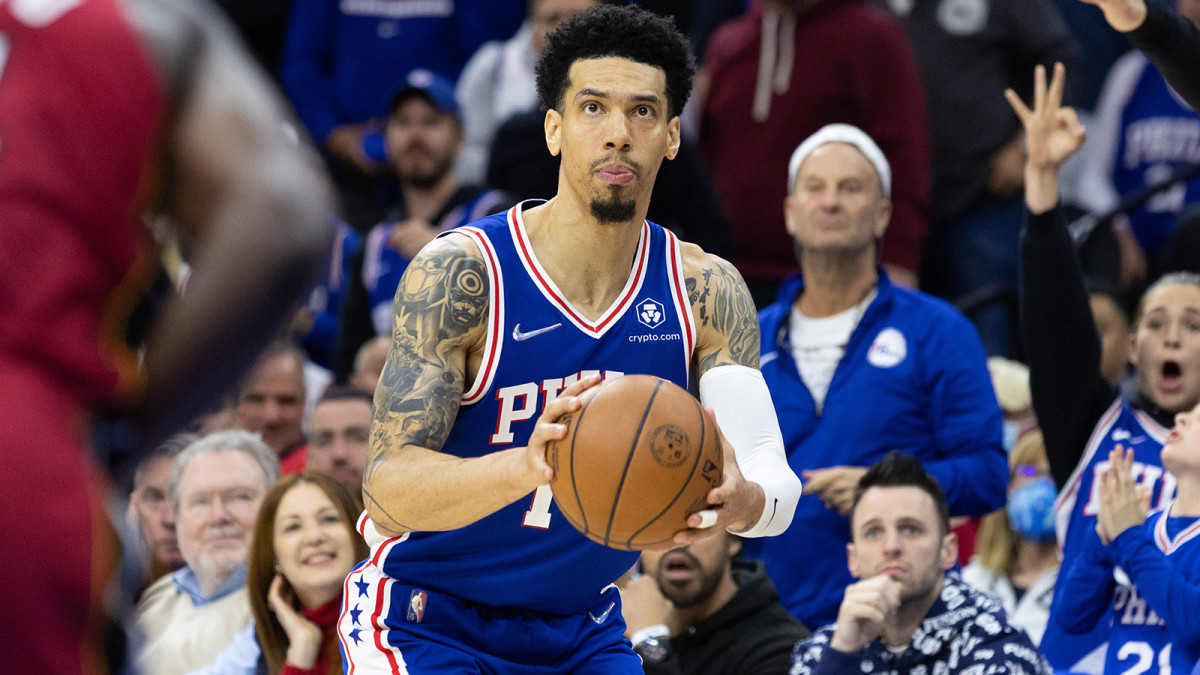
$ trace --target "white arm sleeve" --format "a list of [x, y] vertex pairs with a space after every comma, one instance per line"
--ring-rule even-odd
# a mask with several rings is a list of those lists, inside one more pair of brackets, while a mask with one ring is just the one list
[[783, 533], [791, 523], [802, 489], [802, 483], [788, 465], [779, 425], [765, 380], [758, 370], [739, 365], [713, 367], [700, 378], [699, 387], [702, 404], [714, 410], [718, 426], [732, 446], [740, 469], [745, 479], [760, 484], [765, 494], [764, 511], [757, 523], [747, 531], [735, 533], [745, 537], [773, 536]]

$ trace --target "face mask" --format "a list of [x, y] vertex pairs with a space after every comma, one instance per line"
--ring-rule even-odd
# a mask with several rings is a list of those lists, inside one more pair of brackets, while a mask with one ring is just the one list
[[1049, 542], [1055, 540], [1055, 522], [1054, 503], [1057, 495], [1053, 481], [1047, 477], [1041, 477], [1013, 492], [1009, 497], [1007, 511], [1013, 530], [1021, 537], [1041, 543]]
[[1005, 420], [1003, 423], [1002, 438], [1002, 444], [1006, 452], [1010, 452], [1015, 445], [1020, 435], [1021, 425], [1018, 421], [1012, 420]]

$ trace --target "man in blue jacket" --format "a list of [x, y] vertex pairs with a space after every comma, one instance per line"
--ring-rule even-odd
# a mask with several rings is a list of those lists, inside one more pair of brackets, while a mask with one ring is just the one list
[[785, 203], [787, 229], [793, 238], [802, 272], [781, 284], [776, 302], [759, 313], [762, 338], [761, 370], [772, 394], [792, 469], [804, 476], [806, 487], [792, 528], [782, 536], [751, 543], [779, 588], [782, 603], [807, 626], [833, 623], [844, 588], [852, 582], [845, 563], [845, 546], [850, 540], [847, 516], [858, 479], [890, 449], [917, 457], [946, 493], [951, 515], [980, 515], [1005, 505], [1007, 471], [1002, 442], [1002, 415], [991, 386], [981, 341], [971, 324], [948, 304], [922, 293], [892, 284], [878, 263], [878, 247], [890, 218], [890, 167], [881, 150], [864, 132], [846, 124], [824, 126], [796, 149], [789, 164], [789, 194]]

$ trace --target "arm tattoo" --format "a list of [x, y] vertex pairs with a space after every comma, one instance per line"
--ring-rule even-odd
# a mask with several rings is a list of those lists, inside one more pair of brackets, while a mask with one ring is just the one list
[[456, 418], [464, 388], [467, 350], [487, 320], [489, 297], [488, 276], [483, 262], [457, 237], [447, 237], [428, 247], [411, 262], [398, 287], [393, 312], [393, 341], [375, 396], [375, 415], [371, 436], [371, 450], [364, 478], [364, 495], [367, 500], [379, 504], [369, 492], [372, 478], [379, 468], [406, 444], [440, 451]]
[[711, 368], [724, 365], [741, 365], [758, 368], [760, 345], [757, 312], [744, 281], [731, 264], [719, 258], [709, 256], [698, 276], [688, 277], [686, 281], [690, 303], [696, 310], [701, 330], [707, 329], [715, 332], [726, 342], [700, 357], [698, 374], [702, 375]]

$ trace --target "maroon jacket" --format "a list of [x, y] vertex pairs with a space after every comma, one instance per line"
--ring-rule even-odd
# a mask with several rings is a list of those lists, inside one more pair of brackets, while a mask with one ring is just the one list
[[[755, 120], [754, 109], [764, 28], [774, 17], [766, 16], [760, 2], [744, 16], [722, 25], [709, 41], [703, 65], [710, 83], [702, 111], [701, 148], [735, 230], [735, 265], [749, 281], [779, 281], [798, 267], [784, 222], [783, 203], [787, 190], [787, 163], [795, 147], [825, 124], [840, 122], [858, 126], [876, 141], [891, 163], [893, 212], [882, 252], [883, 262], [917, 271], [927, 227], [930, 195], [930, 156], [924, 94], [912, 48], [901, 25], [892, 16], [868, 6], [863, 0], [825, 0], [799, 15], [789, 36], [786, 22], [780, 18], [774, 41], [775, 67], [766, 69], [773, 80], [786, 78], [784, 86], [768, 82], [771, 89], [763, 120]], [[795, 50], [788, 75], [787, 50]]]

